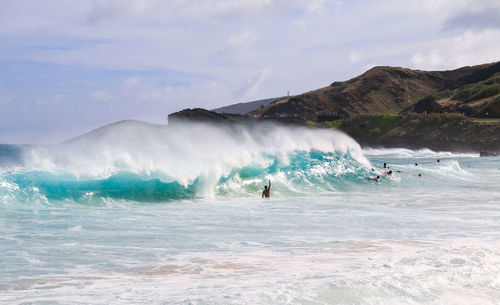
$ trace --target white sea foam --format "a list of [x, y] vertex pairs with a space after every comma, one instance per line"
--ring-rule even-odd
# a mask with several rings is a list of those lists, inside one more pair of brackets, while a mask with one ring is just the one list
[[500, 245], [498, 230], [500, 196], [492, 180], [481, 189], [471, 188], [465, 193], [454, 193], [455, 185], [446, 183], [406, 184], [404, 189], [398, 188], [402, 182], [389, 180], [385, 183], [365, 184], [365, 190], [358, 193], [332, 193], [327, 197], [284, 198], [267, 201], [232, 199], [212, 201], [179, 202], [175, 204], [145, 205], [116, 201], [105, 208], [83, 207], [74, 205], [41, 207], [39, 214], [0, 211], [6, 236], [16, 237], [2, 239], [0, 257], [4, 271], [0, 279], [0, 302], [72, 302], [76, 299], [85, 304], [115, 303], [284, 304], [495, 304], [499, 297]]
[[363, 152], [366, 156], [375, 157], [379, 157], [386, 156], [392, 158], [413, 158], [417, 159], [428, 158], [474, 158], [479, 157], [479, 153], [462, 153], [443, 151], [435, 151], [428, 149], [424, 149], [412, 150], [404, 148], [364, 148]]
[[308, 152], [309, 151], [348, 153], [362, 165], [368, 167], [370, 163], [364, 156], [358, 143], [343, 133], [330, 130], [283, 126], [270, 124], [254, 126], [218, 126], [203, 124], [189, 124], [170, 127], [132, 122], [124, 122], [88, 134], [61, 145], [42, 147], [33, 147], [25, 152], [25, 163], [27, 169], [56, 173], [64, 172], [84, 178], [105, 178], [122, 171], [136, 173], [142, 176], [159, 178], [165, 182], [176, 181], [185, 186], [192, 184], [195, 180], [199, 182], [197, 186], [197, 193], [206, 196], [212, 195], [220, 178], [228, 176], [233, 170], [252, 165], [266, 167], [277, 161], [281, 165], [289, 165], [289, 155], [297, 151]]

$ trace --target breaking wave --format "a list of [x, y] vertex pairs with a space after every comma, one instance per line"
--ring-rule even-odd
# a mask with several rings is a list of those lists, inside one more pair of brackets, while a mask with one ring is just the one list
[[371, 164], [364, 156], [358, 143], [343, 133], [330, 130], [271, 125], [239, 126], [216, 126], [204, 124], [192, 124], [172, 126], [155, 125], [137, 121], [123, 121], [93, 131], [59, 145], [43, 146], [0, 146], [0, 201], [33, 201], [46, 202], [70, 200], [88, 202], [107, 198], [140, 201], [163, 201], [198, 198], [243, 197], [258, 196], [264, 184], [270, 179], [272, 183], [273, 196], [299, 196], [314, 192], [315, 194], [334, 191], [364, 179], [370, 170]]

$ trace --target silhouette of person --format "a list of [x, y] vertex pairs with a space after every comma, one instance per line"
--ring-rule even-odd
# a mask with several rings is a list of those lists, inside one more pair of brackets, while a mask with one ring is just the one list
[[270, 198], [270, 193], [271, 183], [269, 179], [269, 186], [264, 186], [264, 189], [262, 193], [262, 198]]

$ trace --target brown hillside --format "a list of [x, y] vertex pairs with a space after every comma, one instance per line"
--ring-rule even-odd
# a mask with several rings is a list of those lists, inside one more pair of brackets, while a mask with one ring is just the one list
[[450, 94], [472, 84], [485, 81], [500, 72], [500, 62], [462, 68], [449, 71], [426, 71], [414, 70], [398, 67], [389, 67], [385, 66], [372, 68], [360, 76], [344, 82], [334, 82], [329, 86], [312, 91], [273, 103], [261, 110], [250, 114], [262, 117], [286, 117], [301, 118], [314, 121], [325, 121], [335, 119], [339, 117], [350, 117], [361, 114], [388, 113], [400, 113], [411, 110], [416, 103], [425, 98], [443, 92]]

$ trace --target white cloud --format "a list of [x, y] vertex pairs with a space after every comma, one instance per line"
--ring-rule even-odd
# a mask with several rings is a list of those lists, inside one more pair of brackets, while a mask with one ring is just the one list
[[57, 104], [66, 102], [67, 98], [67, 96], [63, 94], [53, 94], [53, 95], [46, 97], [41, 97], [36, 100], [36, 104], [40, 106], [44, 105], [53, 104]]
[[449, 18], [444, 22], [443, 27], [446, 30], [477, 29], [475, 30], [488, 29], [500, 29], [500, 3], [498, 3], [489, 7], [474, 7], [474, 9], [461, 12]]
[[98, 90], [91, 92], [90, 95], [91, 100], [97, 102], [102, 102], [106, 103], [112, 101], [112, 95], [105, 90]]
[[136, 87], [141, 84], [143, 80], [141, 78], [137, 77], [129, 77], [131, 78], [127, 78], [124, 83], [123, 86], [125, 89], [131, 89]]
[[307, 10], [312, 13], [320, 11], [326, 9], [324, 8], [325, 0], [310, 0], [307, 6]]
[[295, 20], [294, 25], [296, 26], [301, 30], [299, 31], [304, 32], [308, 30], [309, 26], [308, 22], [304, 19], [301, 19], [296, 21]]
[[[438, 14], [445, 15], [454, 14], [459, 11], [463, 10], [465, 8], [469, 7], [477, 1], [471, 0], [410, 0], [411, 5], [407, 8], [415, 12], [422, 12], [428, 14]], [[405, 5], [405, 3], [401, 3], [401, 5]]]
[[258, 34], [249, 30], [244, 30], [232, 35], [231, 35], [228, 41], [228, 43], [229, 47], [235, 49], [248, 48], [252, 46], [257, 40], [260, 36]]
[[230, 0], [222, 0], [215, 2], [206, 2], [200, 5], [189, 5], [188, 11], [199, 18], [207, 18], [212, 19], [227, 18], [235, 16], [254, 15], [271, 8], [279, 1], [267, 0], [242, 0], [238, 1]]
[[462, 34], [452, 38], [442, 39], [432, 43], [428, 51], [415, 53], [410, 60], [414, 68], [427, 70], [452, 69], [469, 65], [473, 65], [496, 61], [500, 60], [500, 55], [498, 51], [500, 48], [500, 30], [487, 30], [479, 32], [469, 30]]
[[152, 84], [143, 83], [135, 88], [134, 91], [128, 91], [126, 95], [123, 95], [123, 99], [133, 99], [136, 103], [148, 108], [153, 109], [152, 104], [164, 109], [160, 114], [156, 111], [149, 111], [148, 116], [152, 118], [165, 117], [168, 113], [187, 108], [200, 107], [210, 109], [225, 105], [232, 101], [232, 95], [225, 85], [215, 81], [207, 81], [205, 82], [198, 82], [194, 84], [186, 86], [175, 86], [171, 85], [161, 86], [156, 86]]
[[257, 92], [264, 81], [268, 78], [272, 71], [272, 69], [268, 67], [269, 68], [265, 68], [254, 74], [252, 78], [242, 87], [234, 93], [235, 96], [248, 98], [251, 97], [255, 96], [256, 92]]
[[[236, 81], [235, 83], [222, 80], [218, 81], [214, 80], [199, 80], [190, 85], [162, 85], [157, 83], [154, 78], [130, 78], [124, 81], [122, 86], [113, 92], [107, 92], [104, 97], [112, 97], [111, 102], [119, 103], [122, 105], [128, 105], [132, 108], [142, 108], [142, 113], [133, 114], [137, 118], [146, 117], [156, 121], [160, 120], [167, 114], [171, 112], [180, 110], [187, 107], [199, 107], [211, 109], [237, 102], [247, 101], [253, 98], [258, 94], [261, 87], [271, 74], [272, 68], [264, 68], [256, 72], [241, 85], [237, 90], [232, 89], [241, 81]], [[93, 93], [94, 97], [101, 97], [101, 91]], [[158, 107], [163, 110], [158, 112]]]
[[355, 51], [351, 51], [349, 54], [349, 60], [353, 63], [357, 63], [361, 61], [363, 57], [363, 52], [356, 50]]
[[[194, 21], [223, 21], [229, 19], [250, 17], [268, 13], [275, 14], [281, 12], [295, 9], [301, 6], [312, 6], [305, 0], [240, 0], [236, 1], [232, 0], [207, 1], [187, 0], [166, 1], [160, 0], [100, 0], [94, 1], [87, 15], [87, 20], [93, 24], [118, 19], [125, 16], [143, 19], [148, 18], [150, 22], [164, 24], [179, 21], [185, 22], [187, 20]], [[316, 0], [313, 2], [321, 2], [321, 0]]]

